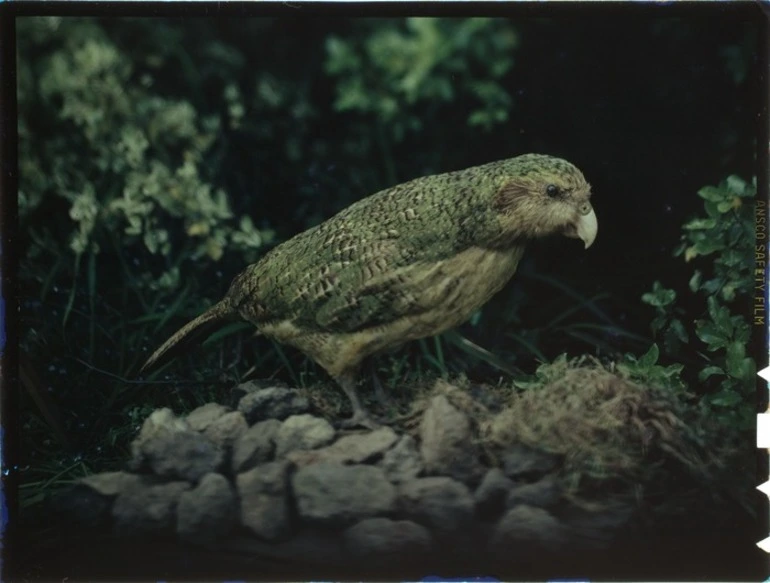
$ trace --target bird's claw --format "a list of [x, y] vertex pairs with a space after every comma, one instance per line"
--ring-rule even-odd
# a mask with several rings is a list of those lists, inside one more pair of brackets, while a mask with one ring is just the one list
[[372, 430], [375, 430], [383, 426], [367, 413], [363, 411], [356, 411], [349, 419], [343, 420], [338, 424], [341, 429], [349, 429], [364, 428]]

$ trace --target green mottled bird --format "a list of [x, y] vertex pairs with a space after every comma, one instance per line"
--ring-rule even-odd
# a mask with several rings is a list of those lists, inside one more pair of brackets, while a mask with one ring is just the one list
[[356, 202], [328, 220], [279, 245], [235, 277], [225, 297], [169, 338], [144, 364], [143, 372], [175, 356], [191, 339], [209, 334], [228, 320], [241, 319], [252, 322], [263, 335], [298, 348], [313, 359], [337, 381], [351, 402], [353, 414], [344, 426], [376, 426], [355, 391], [361, 362], [368, 356], [410, 340], [436, 335], [465, 321], [512, 278], [528, 241], [555, 234], [582, 239], [587, 249], [597, 236], [597, 218], [590, 202], [590, 186], [580, 171], [568, 161], [546, 155], [528, 154], [462, 170], [414, 179], [387, 189]]

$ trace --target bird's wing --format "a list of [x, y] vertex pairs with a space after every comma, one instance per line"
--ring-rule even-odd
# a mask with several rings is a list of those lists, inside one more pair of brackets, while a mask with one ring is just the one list
[[410, 260], [393, 262], [394, 257], [399, 258], [404, 246], [393, 244], [390, 250], [384, 245], [380, 254], [371, 260], [340, 269], [339, 277], [346, 284], [339, 286], [339, 293], [333, 293], [307, 305], [306, 315], [320, 328], [334, 332], [350, 332], [389, 323], [402, 317], [418, 315], [430, 307], [430, 289], [435, 285], [436, 271], [440, 261], [415, 258]]
[[[315, 256], [309, 261], [302, 261], [304, 271], [288, 308], [296, 324], [306, 329], [316, 329], [335, 333], [350, 332], [389, 323], [402, 317], [419, 314], [434, 304], [430, 297], [438, 275], [437, 268], [445, 257], [451, 253], [446, 244], [435, 241], [428, 245], [412, 237], [405, 239], [395, 238], [363, 239], [354, 233], [349, 240], [338, 246], [334, 257]], [[351, 249], [351, 255], [345, 256], [347, 247]]]
[[445, 275], [441, 271], [441, 265], [472, 244], [465, 236], [467, 218], [479, 221], [489, 207], [480, 194], [491, 191], [492, 185], [474, 184], [465, 195], [466, 182], [457, 180], [454, 174], [447, 174], [436, 180], [420, 179], [391, 188], [353, 205], [326, 222], [300, 234], [281, 245], [237, 278], [231, 289], [231, 301], [241, 315], [257, 324], [287, 321], [304, 330], [343, 333], [386, 324], [405, 316], [414, 315], [438, 305]]

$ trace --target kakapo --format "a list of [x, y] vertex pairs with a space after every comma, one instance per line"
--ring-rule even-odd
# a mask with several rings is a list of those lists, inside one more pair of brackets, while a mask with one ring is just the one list
[[174, 357], [189, 342], [209, 334], [229, 320], [243, 319], [255, 325], [260, 333], [277, 341], [294, 346], [310, 356], [336, 380], [350, 400], [354, 414], [344, 425], [376, 426], [358, 397], [356, 386], [361, 362], [368, 356], [410, 340], [436, 335], [465, 321], [512, 278], [528, 241], [556, 234], [582, 239], [587, 249], [597, 236], [597, 218], [590, 201], [591, 189], [580, 170], [564, 159], [538, 154], [528, 154], [461, 170], [418, 178], [376, 193], [356, 202], [324, 222], [285, 241], [235, 277], [225, 297], [174, 334], [152, 354], [141, 370], [148, 370]]

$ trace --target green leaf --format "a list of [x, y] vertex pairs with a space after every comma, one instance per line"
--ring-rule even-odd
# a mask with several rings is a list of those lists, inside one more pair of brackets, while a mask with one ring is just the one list
[[718, 217], [722, 214], [718, 211], [716, 202], [708, 200], [704, 205], [704, 208], [709, 217]]
[[726, 284], [721, 291], [722, 296], [725, 301], [732, 301], [735, 297], [735, 288], [733, 284]]
[[703, 239], [697, 242], [693, 247], [696, 252], [701, 255], [708, 255], [717, 251], [725, 250], [725, 243], [719, 239], [713, 238], [715, 239]]
[[734, 330], [733, 318], [731, 318], [729, 309], [725, 306], [718, 303], [716, 297], [712, 296], [707, 299], [709, 310], [709, 314], [714, 322], [722, 331], [723, 336], [726, 338], [732, 337]]
[[723, 389], [708, 398], [709, 402], [714, 405], [722, 407], [732, 407], [742, 402], [743, 400], [742, 396], [736, 391], [728, 389]]
[[699, 372], [698, 379], [701, 381], [705, 381], [710, 377], [716, 374], [721, 375], [725, 374], [723, 369], [717, 366], [708, 366]]
[[657, 363], [659, 356], [659, 349], [657, 344], [653, 344], [648, 351], [644, 355], [639, 358], [639, 363], [640, 367], [648, 368], [651, 367]]
[[723, 214], [730, 211], [734, 208], [734, 204], [731, 200], [721, 201], [721, 202], [717, 203], [717, 208], [719, 212]]
[[707, 344], [707, 348], [710, 352], [726, 346], [728, 341], [724, 336], [721, 330], [712, 323], [700, 320], [696, 325], [696, 334], [700, 340]]
[[683, 343], [689, 342], [689, 337], [682, 321], [678, 319], [673, 319], [670, 325], [670, 328], [675, 337]]
[[700, 287], [700, 285], [702, 278], [702, 274], [700, 270], [695, 270], [694, 274], [689, 281], [689, 287], [692, 292], [697, 292]]
[[717, 223], [716, 219], [712, 218], [700, 218], [687, 222], [682, 228], [686, 230], [710, 230], [716, 227]]
[[744, 196], [747, 189], [747, 185], [745, 181], [739, 177], [734, 175], [730, 175], [726, 180], [726, 185], [729, 191], [739, 196]]
[[712, 186], [707, 186], [700, 189], [697, 194], [702, 198], [710, 202], [717, 202], [723, 200], [724, 196], [723, 192], [719, 188]]
[[671, 289], [663, 288], [659, 281], [655, 281], [653, 285], [653, 290], [642, 295], [642, 301], [654, 307], [662, 307], [672, 304], [676, 298], [676, 294], [675, 291]]

